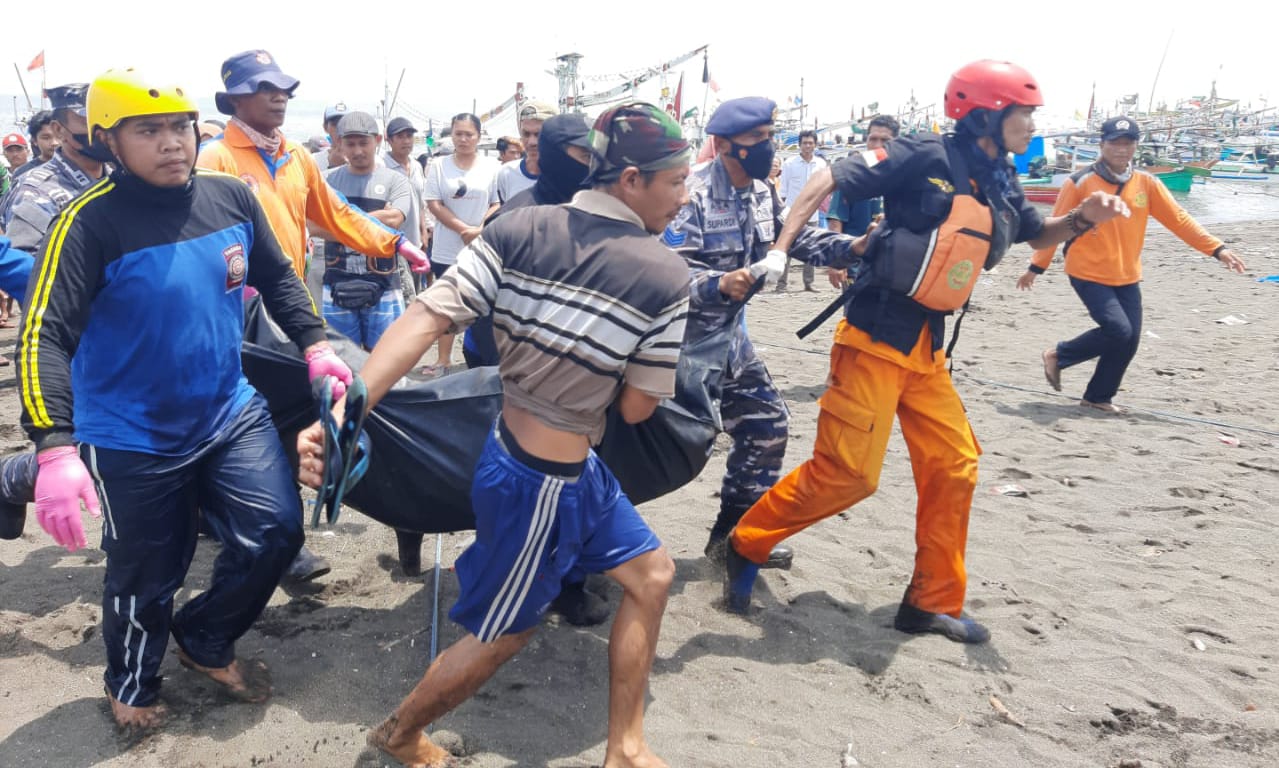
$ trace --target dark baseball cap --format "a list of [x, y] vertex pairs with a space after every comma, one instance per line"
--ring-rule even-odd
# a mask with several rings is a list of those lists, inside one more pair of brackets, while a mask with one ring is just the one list
[[573, 145], [589, 150], [592, 146], [589, 137], [590, 126], [585, 117], [579, 113], [567, 113], [553, 116], [544, 122], [541, 131], [541, 142], [548, 142], [563, 146]]
[[1123, 115], [1111, 118], [1103, 123], [1101, 130], [1101, 137], [1104, 142], [1126, 137], [1135, 140], [1140, 140], [1140, 129], [1136, 121]]
[[263, 84], [268, 84], [292, 94], [299, 84], [298, 80], [282, 72], [275, 60], [267, 51], [258, 49], [247, 51], [234, 55], [222, 63], [221, 76], [226, 91], [215, 93], [215, 103], [219, 111], [229, 115], [234, 115], [234, 108], [229, 98], [230, 95], [245, 95], [257, 92]]
[[377, 122], [373, 116], [365, 112], [351, 111], [341, 118], [337, 130], [339, 138], [351, 135], [379, 136], [380, 132]]
[[405, 132], [417, 133], [417, 130], [409, 119], [401, 116], [391, 119], [387, 126], [386, 132], [387, 138]]

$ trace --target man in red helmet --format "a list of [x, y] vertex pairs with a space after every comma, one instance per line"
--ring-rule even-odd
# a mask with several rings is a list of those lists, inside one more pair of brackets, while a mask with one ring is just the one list
[[957, 121], [953, 135], [922, 134], [898, 139], [885, 147], [854, 154], [815, 174], [795, 201], [774, 248], [786, 252], [819, 202], [838, 188], [849, 202], [883, 196], [886, 218], [878, 233], [860, 238], [853, 250], [863, 260], [832, 350], [828, 388], [822, 399], [813, 457], [776, 484], [743, 517], [731, 534], [724, 596], [730, 611], [747, 613], [758, 568], [778, 542], [870, 496], [876, 489], [894, 419], [898, 418], [911, 458], [918, 494], [915, 569], [894, 623], [898, 630], [913, 633], [938, 633], [958, 642], [979, 643], [990, 638], [987, 629], [962, 613], [966, 584], [964, 561], [968, 521], [980, 450], [948, 373], [942, 345], [946, 312], [931, 310], [883, 277], [885, 267], [922, 255], [900, 250], [906, 242], [929, 243], [928, 235], [957, 213], [982, 217], [991, 244], [976, 247], [987, 270], [995, 265], [1012, 242], [1029, 242], [1036, 248], [1061, 242], [1128, 210], [1119, 198], [1098, 192], [1064, 216], [1045, 219], [1025, 200], [1007, 153], [1024, 152], [1034, 132], [1033, 111], [1043, 103], [1037, 83], [1027, 71], [1006, 62], [979, 61], [954, 73], [945, 93], [946, 115]]

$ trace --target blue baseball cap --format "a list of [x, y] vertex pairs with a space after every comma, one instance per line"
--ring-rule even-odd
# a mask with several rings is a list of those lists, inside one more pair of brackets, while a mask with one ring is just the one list
[[731, 137], [762, 125], [773, 123], [777, 105], [773, 100], [763, 97], [742, 97], [724, 102], [717, 108], [708, 121], [705, 128], [707, 134], [723, 137]]
[[324, 112], [323, 121], [324, 124], [337, 120], [340, 121], [342, 117], [348, 113], [348, 106], [343, 102], [337, 102], [337, 103], [327, 107]]
[[231, 57], [222, 64], [221, 75], [226, 91], [215, 93], [215, 103], [220, 112], [230, 115], [234, 115], [234, 108], [229, 98], [230, 95], [245, 95], [257, 92], [264, 83], [288, 92], [291, 96], [299, 83], [297, 79], [283, 73], [274, 59], [267, 51], [261, 49], [242, 52]]

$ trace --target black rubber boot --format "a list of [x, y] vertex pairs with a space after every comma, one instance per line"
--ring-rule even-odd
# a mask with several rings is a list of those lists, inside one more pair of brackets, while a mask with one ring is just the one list
[[606, 621], [611, 613], [608, 602], [599, 596], [586, 590], [584, 582], [571, 583], [564, 582], [560, 593], [551, 603], [550, 610], [561, 615], [570, 624], [576, 626], [596, 626]]
[[421, 575], [421, 548], [424, 536], [420, 533], [398, 530], [397, 528], [396, 533], [399, 564], [405, 576], [415, 577]]

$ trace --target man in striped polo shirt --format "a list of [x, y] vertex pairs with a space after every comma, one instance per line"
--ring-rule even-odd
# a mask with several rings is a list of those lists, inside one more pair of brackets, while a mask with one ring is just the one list
[[[591, 189], [579, 193], [569, 205], [531, 207], [513, 211], [494, 222], [459, 255], [458, 262], [385, 332], [362, 370], [372, 405], [410, 369], [441, 333], [453, 334], [491, 311], [504, 389], [504, 405], [477, 465], [471, 495], [477, 523], [476, 541], [456, 562], [461, 595], [449, 615], [469, 633], [442, 653], [392, 716], [370, 733], [368, 742], [406, 764], [441, 766], [450, 758], [421, 731], [471, 695], [503, 664], [525, 645], [565, 578], [600, 571], [617, 580], [625, 592], [610, 637], [610, 720], [604, 765], [608, 768], [666, 765], [648, 748], [643, 735], [644, 695], [675, 565], [590, 446], [603, 436], [606, 409], [614, 402], [628, 424], [648, 419], [661, 399], [672, 396], [688, 306], [688, 275], [685, 263], [655, 238], [683, 207], [690, 152], [677, 124], [656, 106], [634, 102], [603, 113], [592, 129]], [[299, 435], [300, 480], [318, 487], [324, 459], [317, 425]]]

